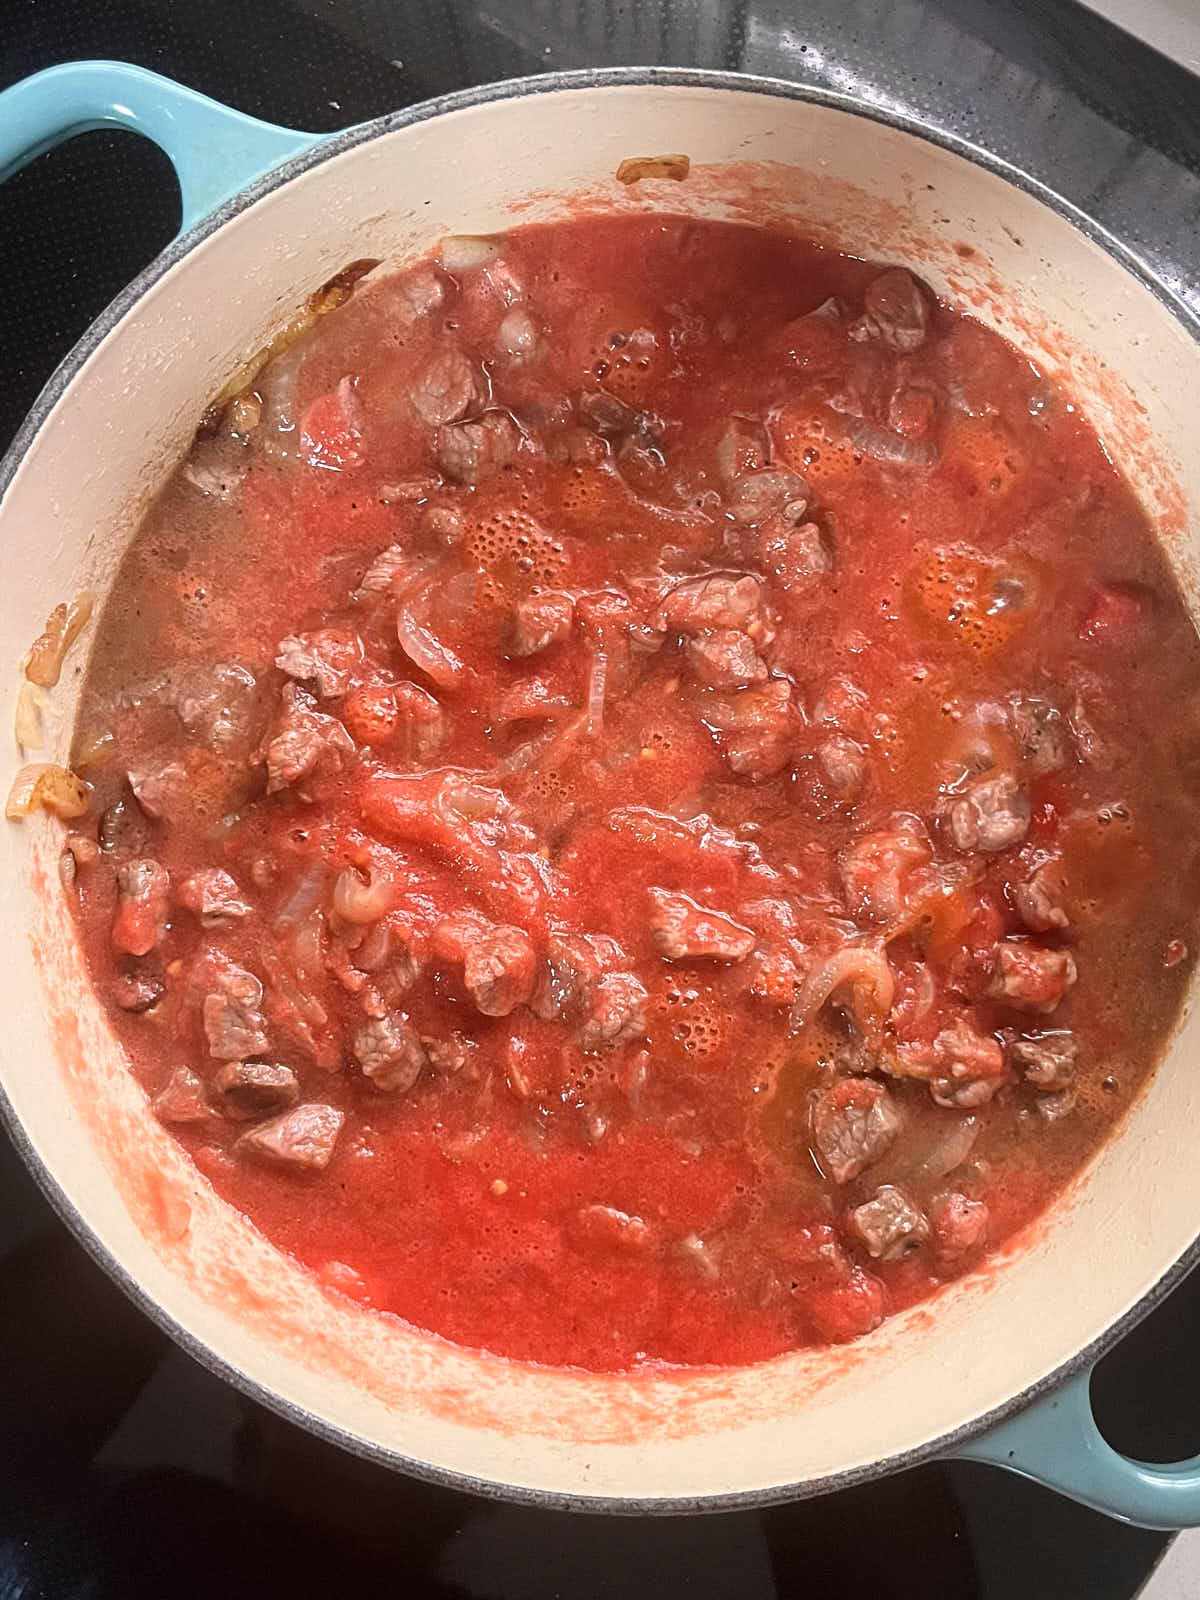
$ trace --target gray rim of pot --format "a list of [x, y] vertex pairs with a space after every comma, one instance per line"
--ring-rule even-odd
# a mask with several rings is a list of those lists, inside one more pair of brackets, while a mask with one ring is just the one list
[[[823, 105], [892, 127], [963, 157], [1038, 199], [1111, 255], [1164, 305], [1200, 344], [1200, 322], [1139, 257], [1093, 219], [1021, 169], [962, 138], [844, 94], [762, 76], [686, 68], [620, 67], [573, 70], [498, 82], [445, 95], [324, 137], [319, 143], [269, 171], [171, 242], [106, 308], [53, 372], [0, 464], [0, 499], [39, 430], [87, 358], [157, 281], [196, 246], [258, 200], [324, 161], [376, 138], [460, 109], [541, 94], [581, 89], [630, 86], [694, 87], [747, 92]], [[33, 1148], [1, 1084], [0, 1113], [11, 1139], [54, 1211], [98, 1264], [154, 1323], [192, 1358], [251, 1399], [308, 1432], [359, 1457], [454, 1491], [540, 1508], [627, 1515], [681, 1515], [753, 1509], [848, 1489], [943, 1456], [1012, 1416], [1071, 1376], [1088, 1369], [1164, 1299], [1200, 1260], [1198, 1236], [1152, 1287], [1089, 1345], [1001, 1405], [932, 1440], [868, 1464], [792, 1484], [698, 1496], [645, 1498], [562, 1493], [473, 1477], [369, 1442], [329, 1423], [230, 1365], [173, 1319], [108, 1251]]]

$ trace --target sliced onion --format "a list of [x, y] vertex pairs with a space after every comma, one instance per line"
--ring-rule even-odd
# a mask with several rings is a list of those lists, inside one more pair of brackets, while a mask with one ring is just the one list
[[801, 983], [791, 1012], [790, 1031], [796, 1033], [809, 1023], [836, 991], [848, 985], [851, 989], [851, 1004], [859, 1025], [869, 1028], [877, 1025], [890, 1012], [894, 999], [894, 978], [882, 947], [877, 944], [859, 944], [842, 948], [815, 967]]
[[425, 626], [417, 620], [409, 606], [401, 604], [397, 617], [397, 636], [401, 647], [418, 668], [442, 688], [454, 688], [461, 680], [465, 670], [463, 662]]
[[452, 274], [477, 269], [498, 260], [502, 252], [502, 242], [496, 238], [489, 236], [452, 235], [444, 237], [438, 248], [438, 262], [443, 269]]
[[43, 693], [34, 682], [24, 681], [18, 695], [14, 729], [17, 744], [23, 750], [43, 749], [45, 739], [43, 720], [43, 709], [46, 701]]
[[324, 895], [329, 872], [323, 863], [314, 863], [306, 868], [274, 916], [273, 925], [277, 931], [285, 932], [297, 926], [317, 908]]
[[58, 683], [64, 659], [71, 646], [90, 618], [94, 609], [95, 597], [91, 592], [85, 591], [69, 604], [59, 604], [51, 614], [42, 633], [31, 648], [25, 669], [25, 675], [28, 680], [42, 687], [52, 687]]
[[258, 952], [267, 979], [276, 996], [291, 1013], [286, 1020], [315, 1056], [317, 1052], [317, 1044], [311, 1029], [325, 1027], [329, 1019], [326, 1010], [314, 996], [305, 993], [298, 985], [289, 965], [269, 942], [264, 942]]
[[393, 906], [395, 899], [394, 883], [384, 875], [373, 876], [366, 883], [353, 868], [346, 868], [338, 875], [333, 892], [333, 908], [336, 914], [347, 922], [362, 925], [378, 922]]
[[932, 1181], [936, 1181], [954, 1171], [967, 1160], [981, 1131], [982, 1123], [976, 1115], [952, 1119], [947, 1126], [939, 1130], [938, 1137], [924, 1156], [916, 1176]]
[[848, 430], [848, 439], [853, 449], [875, 460], [893, 465], [929, 467], [938, 460], [938, 450], [930, 441], [913, 439], [866, 421], [858, 421]]
[[589, 674], [585, 728], [587, 736], [594, 737], [600, 733], [603, 726], [608, 666], [607, 655], [602, 651], [593, 652]]
[[371, 926], [355, 949], [353, 956], [353, 966], [363, 973], [372, 973], [380, 971], [387, 963], [391, 952], [391, 931], [387, 925], [377, 922]]
[[311, 913], [298, 927], [291, 942], [298, 970], [306, 978], [315, 978], [322, 972], [324, 963], [324, 918], [322, 913], [318, 910]]
[[88, 809], [89, 791], [85, 782], [65, 768], [49, 763], [35, 763], [23, 767], [16, 775], [6, 805], [6, 818], [17, 821], [40, 807], [65, 820], [81, 817]]

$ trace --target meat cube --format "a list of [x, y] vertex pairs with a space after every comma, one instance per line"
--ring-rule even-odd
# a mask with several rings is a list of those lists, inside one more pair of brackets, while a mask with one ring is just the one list
[[129, 783], [141, 809], [149, 818], [159, 820], [179, 811], [191, 792], [191, 783], [185, 767], [180, 762], [170, 762], [158, 768], [131, 770], [128, 774]]
[[423, 1037], [421, 1042], [425, 1049], [429, 1063], [434, 1071], [445, 1076], [454, 1076], [466, 1069], [476, 1048], [475, 1041], [457, 1032], [453, 1032], [445, 1040]]
[[393, 1012], [372, 1020], [358, 1031], [353, 1042], [353, 1051], [365, 1075], [382, 1091], [406, 1093], [414, 1086], [428, 1062], [426, 1050], [414, 1027], [405, 1014]]
[[469, 944], [464, 956], [464, 983], [476, 1006], [486, 1016], [505, 1016], [530, 998], [535, 975], [536, 955], [528, 937], [519, 927], [498, 925], [490, 928]]
[[1068, 756], [1068, 729], [1058, 710], [1050, 703], [1035, 697], [1017, 696], [1010, 703], [1010, 720], [1020, 760], [1031, 777], [1040, 777], [1059, 771], [1066, 765]]
[[764, 424], [757, 419], [736, 415], [730, 419], [715, 449], [715, 460], [719, 476], [726, 487], [731, 487], [745, 474], [758, 472], [767, 465], [770, 453], [770, 443]]
[[645, 1032], [647, 992], [640, 980], [630, 972], [613, 972], [601, 977], [591, 990], [587, 1001], [588, 1013], [579, 1029], [579, 1044], [585, 1052], [591, 1053], [623, 1044]]
[[963, 1017], [939, 1032], [934, 1041], [933, 1056], [936, 1072], [930, 1081], [931, 1095], [937, 1104], [950, 1108], [972, 1109], [990, 1101], [996, 1092], [1009, 1078], [1001, 1045], [994, 1036], [981, 1033]]
[[250, 914], [252, 907], [240, 898], [238, 885], [229, 873], [219, 868], [203, 868], [190, 876], [178, 889], [177, 898], [179, 904], [196, 915], [204, 928], [211, 929], [245, 917]]
[[669, 960], [711, 959], [732, 962], [743, 960], [754, 949], [755, 937], [753, 931], [736, 922], [726, 914], [700, 905], [688, 895], [653, 887], [649, 892], [650, 903], [649, 928], [656, 947]]
[[1069, 951], [1048, 949], [1028, 942], [1014, 940], [1002, 942], [995, 949], [996, 968], [988, 991], [990, 996], [1018, 1009], [1045, 1014], [1054, 1011], [1077, 979], [1077, 967]]
[[734, 629], [712, 629], [690, 637], [686, 642], [685, 653], [691, 672], [701, 684], [710, 688], [733, 688], [764, 681], [769, 671], [748, 635]]
[[569, 1234], [576, 1245], [599, 1249], [605, 1252], [641, 1254], [652, 1242], [650, 1228], [642, 1218], [604, 1204], [591, 1204], [580, 1208], [569, 1225]]
[[545, 966], [538, 978], [530, 1003], [531, 1010], [543, 1020], [555, 1020], [580, 1012], [588, 995], [604, 971], [606, 958], [623, 959], [624, 955], [615, 941], [600, 937], [559, 931], [550, 936]]
[[892, 1097], [884, 1086], [869, 1078], [846, 1078], [819, 1094], [813, 1103], [811, 1120], [813, 1144], [822, 1170], [838, 1184], [847, 1183], [884, 1156], [895, 1140], [902, 1126], [901, 1115]]
[[152, 1103], [155, 1113], [161, 1121], [168, 1123], [195, 1123], [207, 1120], [212, 1115], [205, 1096], [203, 1082], [195, 1072], [185, 1066], [179, 1066], [172, 1071], [164, 1087], [154, 1096]]
[[929, 1213], [934, 1253], [939, 1260], [948, 1263], [957, 1262], [984, 1244], [990, 1215], [985, 1201], [968, 1198], [956, 1190], [935, 1197]]
[[1057, 1030], [1015, 1040], [1011, 1048], [1012, 1062], [1021, 1072], [1024, 1079], [1040, 1091], [1051, 1093], [1069, 1089], [1074, 1082], [1078, 1053], [1077, 1041], [1069, 1030]]
[[297, 1170], [322, 1171], [328, 1167], [344, 1122], [344, 1112], [328, 1104], [310, 1102], [301, 1104], [253, 1128], [238, 1139], [235, 1150], [269, 1163]]
[[780, 677], [724, 696], [715, 696], [704, 705], [703, 720], [719, 736], [725, 759], [733, 772], [754, 782], [766, 780], [782, 771], [792, 757], [798, 725], [790, 684]]
[[453, 423], [439, 428], [436, 437], [435, 455], [441, 470], [456, 483], [473, 486], [493, 476], [512, 463], [521, 444], [522, 436], [519, 426], [507, 411], [489, 410], [473, 421]]
[[739, 475], [726, 492], [726, 507], [735, 521], [744, 524], [757, 524], [778, 513], [786, 506], [796, 506], [795, 516], [802, 514], [809, 489], [803, 478], [785, 468], [766, 468]]
[[292, 679], [314, 685], [317, 694], [323, 699], [336, 699], [345, 695], [353, 672], [357, 669], [363, 658], [363, 643], [357, 634], [349, 630], [330, 628], [322, 628], [285, 638], [278, 644], [275, 665]]
[[1026, 882], [1013, 885], [1011, 891], [1014, 905], [1025, 926], [1035, 932], [1061, 931], [1069, 927], [1069, 918], [1063, 903], [1063, 884], [1060, 864], [1051, 862], [1044, 864], [1036, 870]]
[[924, 1212], [906, 1192], [897, 1186], [886, 1184], [879, 1187], [871, 1200], [854, 1208], [849, 1215], [848, 1228], [864, 1246], [873, 1259], [892, 1261], [901, 1259], [919, 1249], [930, 1237], [930, 1223]]
[[134, 956], [145, 956], [159, 943], [165, 932], [169, 916], [170, 875], [156, 860], [140, 858], [124, 864], [117, 870], [118, 903], [110, 937], [115, 950]]
[[811, 521], [798, 523], [785, 512], [767, 519], [760, 527], [756, 550], [757, 562], [790, 594], [799, 594], [833, 570], [833, 560], [818, 526]]
[[864, 311], [849, 327], [849, 336], [856, 340], [877, 340], [887, 348], [901, 354], [908, 354], [920, 348], [926, 340], [930, 322], [930, 306], [927, 297], [910, 273], [901, 268], [894, 268], [885, 272], [868, 286], [864, 295]]
[[161, 975], [155, 972], [134, 970], [121, 973], [113, 983], [111, 991], [114, 1001], [119, 1008], [133, 1014], [141, 1014], [153, 1008], [163, 997], [166, 992], [166, 984]]
[[436, 349], [416, 376], [409, 397], [414, 410], [422, 421], [432, 427], [455, 423], [485, 403], [487, 396], [486, 381], [481, 368], [456, 347], [444, 345]]
[[661, 631], [695, 635], [714, 629], [734, 629], [747, 635], [756, 646], [764, 647], [774, 639], [774, 627], [766, 606], [762, 583], [753, 574], [720, 572], [700, 575], [677, 583], [663, 596], [660, 607], [652, 622]]
[[354, 744], [343, 725], [335, 718], [316, 711], [314, 698], [295, 683], [289, 683], [283, 690], [281, 713], [265, 752], [268, 775], [267, 793], [275, 793], [300, 782], [327, 759], [339, 764], [344, 757], [354, 753]]
[[571, 596], [560, 591], [544, 590], [519, 600], [515, 608], [511, 654], [521, 657], [533, 655], [567, 638], [570, 633], [574, 615], [574, 603]]
[[844, 675], [836, 675], [829, 679], [812, 701], [812, 721], [820, 723], [832, 723], [841, 731], [855, 733], [862, 737], [867, 734], [870, 708], [868, 695], [863, 688]]
[[476, 914], [444, 918], [433, 931], [434, 951], [444, 960], [462, 961], [465, 986], [479, 1011], [488, 1016], [505, 1016], [532, 997], [536, 975], [537, 961], [533, 945], [522, 929], [514, 926], [492, 924]]
[[975, 781], [963, 794], [952, 801], [947, 812], [947, 825], [951, 840], [957, 849], [964, 852], [998, 853], [1018, 843], [1025, 837], [1030, 821], [1031, 809], [1028, 796], [1010, 773]]
[[839, 854], [838, 870], [847, 905], [852, 915], [880, 922], [890, 922], [900, 917], [906, 909], [910, 874], [929, 863], [932, 854], [930, 845], [918, 820], [900, 813], [889, 827], [862, 835]]
[[211, 1056], [218, 1060], [237, 1061], [264, 1053], [269, 1047], [265, 1018], [262, 1010], [263, 986], [257, 977], [218, 953], [214, 953], [208, 958], [214, 987], [203, 999], [202, 1018]]
[[288, 1109], [298, 1103], [300, 1090], [296, 1074], [286, 1065], [249, 1061], [230, 1061], [217, 1072], [213, 1080], [214, 1093], [224, 1115], [237, 1120], [253, 1120]]
[[816, 750], [816, 760], [825, 786], [834, 797], [848, 802], [859, 794], [865, 782], [867, 769], [866, 753], [862, 746], [846, 735], [830, 735]]

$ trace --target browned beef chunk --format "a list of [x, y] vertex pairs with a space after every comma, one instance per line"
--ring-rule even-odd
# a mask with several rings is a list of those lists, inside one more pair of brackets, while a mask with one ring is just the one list
[[438, 428], [435, 452], [438, 463], [447, 477], [460, 484], [475, 485], [493, 476], [513, 461], [521, 444], [521, 431], [510, 414], [499, 410], [488, 410], [475, 420], [449, 424]]
[[263, 1054], [269, 1047], [265, 1018], [262, 1010], [263, 986], [259, 979], [223, 956], [213, 955], [209, 962], [212, 986], [202, 1002], [202, 1018], [211, 1056], [219, 1060], [236, 1061]]
[[194, 1123], [206, 1120], [212, 1114], [205, 1095], [203, 1082], [195, 1072], [185, 1066], [179, 1066], [172, 1071], [164, 1087], [156, 1094], [152, 1102], [154, 1111], [161, 1121], [168, 1123]]
[[1011, 1055], [1013, 1062], [1027, 1082], [1043, 1092], [1058, 1092], [1069, 1088], [1074, 1083], [1078, 1054], [1077, 1040], [1069, 1030], [1057, 1030], [1019, 1039], [1012, 1044]]
[[931, 1237], [929, 1220], [916, 1202], [899, 1186], [881, 1185], [872, 1199], [852, 1210], [848, 1222], [849, 1230], [855, 1234], [873, 1259], [898, 1260], [920, 1248]]
[[995, 953], [996, 965], [989, 992], [992, 997], [1018, 1009], [1041, 1013], [1053, 1012], [1076, 980], [1077, 971], [1074, 959], [1069, 951], [1048, 949], [1026, 941], [1012, 940], [997, 945]]
[[270, 1163], [300, 1171], [321, 1171], [329, 1166], [344, 1120], [344, 1112], [328, 1104], [311, 1102], [299, 1105], [253, 1128], [237, 1140], [236, 1151]]
[[891, 268], [873, 281], [864, 293], [864, 313], [849, 327], [850, 338], [858, 340], [873, 339], [901, 354], [908, 354], [920, 348], [926, 340], [930, 322], [930, 304], [925, 292], [907, 271], [901, 268]]
[[196, 915], [204, 928], [211, 929], [245, 917], [251, 912], [251, 906], [241, 899], [237, 883], [229, 873], [219, 868], [203, 868], [194, 873], [180, 885], [177, 895], [178, 904]]
[[487, 397], [486, 379], [480, 366], [454, 345], [443, 345], [434, 351], [416, 376], [409, 395], [413, 408], [424, 423], [433, 427], [456, 422], [484, 403]]
[[299, 1083], [293, 1070], [285, 1065], [251, 1061], [230, 1061], [218, 1071], [213, 1080], [214, 1095], [224, 1114], [238, 1120], [252, 1120], [282, 1111], [296, 1104], [299, 1098]]
[[870, 1078], [847, 1078], [824, 1091], [814, 1101], [812, 1112], [812, 1139], [822, 1169], [838, 1184], [847, 1183], [881, 1158], [893, 1144], [902, 1126], [901, 1115], [886, 1087]]
[[1028, 795], [1010, 773], [977, 781], [949, 804], [946, 821], [951, 839], [956, 848], [964, 852], [998, 853], [1020, 842], [1028, 830], [1031, 809]]
[[381, 1090], [405, 1093], [414, 1086], [429, 1061], [426, 1049], [411, 1022], [401, 1013], [390, 1013], [385, 1016], [373, 1019], [358, 1031], [353, 1042], [353, 1049], [365, 1075]]

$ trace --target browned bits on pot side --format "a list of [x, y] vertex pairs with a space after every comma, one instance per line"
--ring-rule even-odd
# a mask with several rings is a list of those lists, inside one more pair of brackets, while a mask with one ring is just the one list
[[627, 185], [635, 184], [645, 179], [665, 179], [675, 181], [683, 181], [688, 177], [690, 169], [690, 157], [685, 154], [670, 154], [658, 156], [642, 156], [623, 159], [618, 167], [615, 175], [618, 182]]
[[216, 433], [230, 404], [249, 392], [256, 378], [267, 364], [285, 351], [313, 326], [316, 320], [343, 305], [363, 278], [380, 264], [378, 259], [362, 258], [350, 263], [309, 296], [303, 307], [297, 312], [273, 335], [271, 339], [241, 366], [204, 410], [197, 428], [197, 437], [209, 436]]

